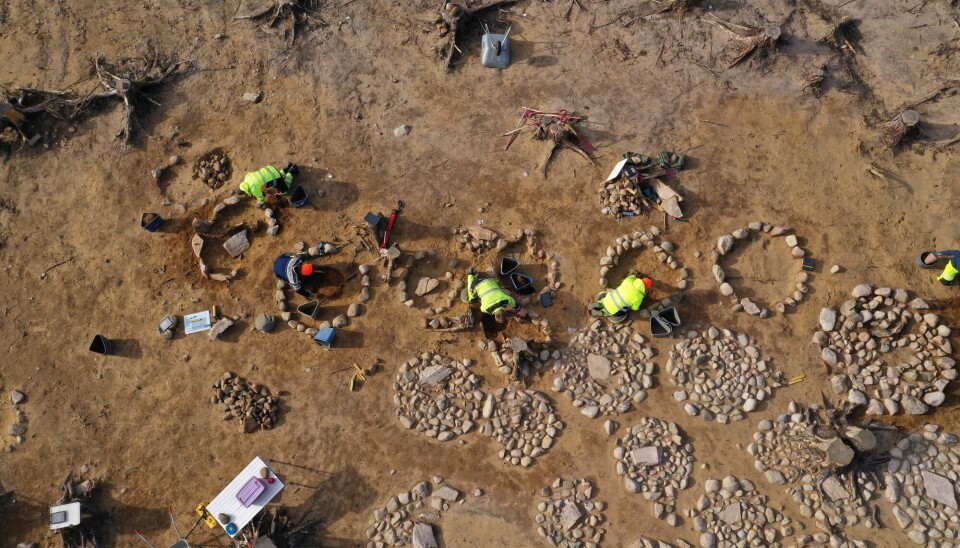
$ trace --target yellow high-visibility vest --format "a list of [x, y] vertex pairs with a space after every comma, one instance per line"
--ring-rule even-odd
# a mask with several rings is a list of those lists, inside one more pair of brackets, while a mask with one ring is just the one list
[[288, 173], [284, 173], [273, 166], [267, 166], [255, 172], [247, 173], [239, 187], [241, 191], [257, 199], [258, 203], [265, 201], [265, 191], [268, 184], [282, 178], [288, 187], [289, 187], [293, 180], [293, 175]]
[[480, 306], [481, 312], [488, 314], [493, 314], [498, 310], [505, 307], [516, 308], [516, 301], [507, 292], [503, 291], [493, 279], [485, 279], [474, 284], [474, 279], [471, 275], [468, 280], [469, 295], [471, 298], [476, 297], [480, 299]]
[[[619, 314], [628, 310], [638, 310], [645, 296], [645, 291], [642, 283], [638, 284], [636, 276], [627, 276], [616, 290], [608, 291], [601, 301], [601, 304], [607, 313], [613, 315]], [[640, 286], [639, 290], [636, 285]]]

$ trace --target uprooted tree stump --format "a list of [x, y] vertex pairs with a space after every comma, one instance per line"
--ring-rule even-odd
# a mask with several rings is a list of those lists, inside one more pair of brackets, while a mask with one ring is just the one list
[[507, 4], [515, 2], [517, 0], [480, 0], [475, 6], [467, 7], [451, 2], [444, 2], [438, 16], [433, 22], [438, 32], [441, 40], [436, 47], [436, 54], [444, 63], [444, 67], [448, 70], [453, 69], [454, 53], [458, 52], [462, 54], [462, 50], [457, 46], [457, 39], [460, 32], [482, 12]]
[[703, 20], [714, 24], [731, 34], [741, 44], [737, 49], [732, 60], [727, 68], [733, 68], [751, 56], [758, 58], [767, 57], [777, 52], [777, 44], [782, 35], [782, 28], [786, 21], [780, 24], [761, 27], [746, 25], [740, 25], [721, 20], [715, 16]]
[[319, 0], [276, 0], [276, 1], [259, 10], [247, 14], [234, 16], [238, 20], [252, 20], [261, 22], [265, 29], [280, 29], [281, 33], [286, 36], [288, 45], [292, 45], [296, 37], [297, 30], [313, 22], [322, 26], [328, 25], [316, 11], [319, 7]]
[[819, 97], [821, 91], [821, 87], [826, 75], [826, 65], [821, 65], [805, 74], [803, 82], [802, 91], [810, 90], [813, 95]]
[[894, 147], [900, 143], [908, 133], [915, 129], [919, 121], [919, 116], [917, 112], [913, 110], [905, 110], [893, 116], [893, 117], [886, 122], [882, 123], [879, 127], [881, 138], [885, 145], [890, 147]]
[[557, 150], [561, 148], [572, 150], [585, 158], [593, 165], [596, 165], [592, 158], [584, 151], [573, 143], [577, 136], [566, 124], [555, 118], [545, 118], [542, 124], [537, 126], [533, 134], [533, 139], [548, 142], [549, 146], [540, 165], [541, 174], [545, 179], [547, 167]]
[[755, 33], [743, 38], [746, 43], [744, 44], [735, 58], [730, 64], [728, 68], [734, 67], [752, 55], [759, 57], [766, 56], [776, 52], [776, 45], [781, 35], [781, 31], [780, 27], [774, 26], [769, 26], [762, 29], [758, 29]]
[[0, 113], [4, 121], [14, 126], [26, 142], [21, 125], [35, 115], [61, 120], [78, 118], [94, 106], [116, 98], [122, 101], [125, 114], [123, 127], [118, 133], [124, 145], [128, 144], [133, 133], [136, 110], [143, 100], [157, 106], [161, 105], [146, 95], [147, 90], [161, 84], [169, 77], [189, 65], [188, 61], [176, 62], [153, 55], [148, 58], [123, 58], [114, 63], [109, 63], [99, 56], [94, 57], [94, 73], [100, 81], [100, 91], [93, 90], [87, 93], [26, 87], [9, 89], [4, 87], [0, 96]]

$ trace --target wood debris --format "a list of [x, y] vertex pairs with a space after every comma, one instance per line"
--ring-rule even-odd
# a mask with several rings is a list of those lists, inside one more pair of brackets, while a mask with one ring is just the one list
[[235, 19], [260, 21], [264, 30], [280, 29], [281, 34], [286, 38], [288, 45], [292, 45], [295, 41], [297, 30], [312, 24], [323, 26], [327, 25], [326, 21], [321, 18], [317, 10], [320, 4], [319, 0], [277, 0], [266, 7], [251, 13], [236, 16]]
[[60, 120], [77, 118], [94, 106], [113, 99], [121, 99], [125, 113], [123, 126], [117, 134], [125, 145], [129, 143], [133, 134], [136, 109], [146, 101], [155, 106], [161, 105], [146, 95], [146, 91], [161, 84], [171, 76], [190, 66], [190, 61], [174, 61], [153, 53], [146, 57], [124, 58], [112, 63], [97, 55], [93, 61], [95, 74], [99, 80], [101, 90], [82, 93], [70, 90], [40, 89], [28, 87], [14, 88], [0, 88], [0, 115], [15, 126], [23, 138], [27, 140], [21, 126], [35, 115], [43, 115]]

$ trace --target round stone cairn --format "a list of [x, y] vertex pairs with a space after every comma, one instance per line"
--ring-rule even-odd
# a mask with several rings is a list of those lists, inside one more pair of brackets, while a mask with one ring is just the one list
[[666, 366], [671, 382], [680, 389], [674, 392], [674, 398], [683, 405], [685, 411], [692, 416], [700, 415], [706, 421], [715, 420], [722, 424], [742, 420], [747, 412], [754, 411], [760, 402], [772, 395], [772, 390], [780, 386], [783, 373], [775, 371], [767, 361], [760, 358], [760, 349], [745, 335], [710, 327], [705, 335], [692, 330], [685, 339], [679, 342], [670, 353]]
[[365, 532], [368, 541], [366, 545], [369, 548], [410, 546], [413, 541], [414, 527], [416, 523], [436, 523], [440, 521], [443, 512], [449, 510], [449, 505], [458, 502], [462, 505], [465, 500], [460, 491], [448, 485], [438, 487], [443, 478], [435, 477], [433, 485], [430, 481], [422, 481], [413, 486], [410, 490], [400, 493], [389, 500], [387, 504], [375, 510], [370, 526]]
[[563, 394], [588, 418], [623, 414], [647, 398], [647, 390], [653, 387], [654, 364], [651, 360], [655, 352], [647, 345], [646, 338], [626, 325], [614, 326], [605, 321], [597, 320], [591, 326], [576, 333], [554, 364], [554, 378], [552, 390]]
[[715, 548], [723, 546], [768, 546], [792, 534], [791, 519], [768, 506], [766, 497], [755, 490], [755, 486], [749, 480], [728, 476], [721, 481], [709, 478], [705, 483], [705, 494], [701, 496], [696, 505], [688, 514], [693, 520], [694, 529], [700, 534], [700, 546], [704, 548]]
[[773, 237], [784, 236], [785, 242], [791, 250], [791, 254], [797, 261], [797, 271], [794, 292], [773, 306], [776, 312], [784, 313], [792, 307], [797, 306], [804, 298], [809, 289], [807, 285], [809, 278], [808, 274], [802, 270], [802, 264], [800, 260], [806, 255], [806, 251], [799, 247], [797, 237], [791, 233], [791, 228], [773, 225], [759, 221], [750, 222], [746, 227], [740, 228], [718, 238], [716, 247], [713, 253], [714, 264], [712, 268], [713, 277], [719, 286], [722, 295], [730, 299], [734, 311], [742, 311], [763, 319], [771, 316], [772, 312], [747, 298], [740, 298], [730, 284], [725, 281], [725, 274], [721, 265], [721, 257], [730, 253], [738, 241], [748, 239], [751, 233], [758, 235], [767, 234]]
[[633, 493], [642, 493], [646, 499], [654, 502], [654, 514], [657, 519], [665, 519], [672, 523], [678, 523], [678, 517], [674, 515], [676, 498], [679, 491], [692, 486], [693, 456], [693, 446], [685, 442], [676, 425], [656, 418], [644, 417], [622, 439], [618, 439], [614, 453], [617, 474], [623, 477], [626, 489]]
[[807, 406], [791, 401], [788, 406], [788, 413], [779, 415], [773, 420], [761, 420], [753, 437], [754, 441], [745, 449], [755, 458], [755, 467], [772, 485], [799, 484], [789, 486], [786, 491], [798, 506], [801, 515], [807, 518], [815, 518], [823, 531], [834, 530], [828, 541], [838, 546], [848, 543], [860, 543], [846, 537], [843, 527], [861, 525], [869, 529], [880, 526], [872, 519], [877, 506], [872, 501], [878, 498], [878, 485], [863, 475], [856, 475], [860, 495], [851, 492], [846, 480], [841, 481], [834, 475], [822, 475], [830, 463], [823, 450], [817, 446], [812, 432], [815, 426], [807, 420]]
[[892, 514], [911, 542], [920, 545], [942, 545], [955, 544], [960, 536], [960, 522], [957, 510], [957, 482], [960, 477], [960, 448], [957, 435], [941, 431], [939, 426], [927, 423], [924, 427], [901, 439], [891, 451], [892, 458], [888, 464], [887, 484], [885, 495], [890, 502], [895, 504]]
[[232, 171], [230, 159], [224, 154], [213, 153], [198, 162], [194, 171], [194, 176], [212, 189], [218, 189], [227, 181]]
[[661, 232], [658, 227], [650, 227], [647, 232], [642, 230], [622, 235], [616, 239], [614, 245], [608, 246], [603, 257], [599, 260], [600, 270], [600, 279], [599, 284], [602, 289], [608, 289], [612, 282], [614, 289], [622, 280], [609, 280], [607, 276], [612, 268], [619, 264], [621, 257], [631, 251], [637, 251], [645, 248], [653, 251], [658, 261], [667, 265], [678, 273], [678, 279], [676, 283], [677, 292], [665, 298], [646, 307], [640, 315], [644, 318], [649, 318], [651, 314], [672, 306], [682, 298], [682, 293], [689, 285], [690, 271], [671, 254], [676, 244], [659, 240]]
[[276, 423], [280, 409], [280, 399], [271, 395], [269, 389], [261, 384], [249, 383], [246, 379], [236, 376], [231, 372], [226, 372], [221, 379], [213, 384], [213, 393], [210, 399], [210, 403], [217, 404], [223, 413], [222, 417], [224, 421], [239, 419], [241, 431], [251, 433], [259, 429], [271, 429]]
[[594, 500], [595, 490], [591, 483], [586, 479], [568, 480], [557, 478], [551, 486], [543, 488], [541, 492], [542, 500], [538, 502], [535, 520], [538, 527], [538, 534], [554, 546], [565, 547], [598, 548], [606, 531], [600, 526], [604, 521], [603, 511], [605, 507], [605, 503]]
[[393, 386], [395, 391], [394, 402], [397, 407], [396, 414], [404, 428], [415, 430], [440, 441], [449, 441], [470, 431], [480, 418], [484, 393], [477, 389], [481, 380], [468, 370], [471, 360], [460, 361], [427, 351], [418, 358], [413, 358], [400, 366], [396, 381]]
[[[957, 377], [950, 339], [951, 329], [942, 323], [936, 314], [925, 312], [929, 307], [921, 298], [910, 300], [907, 290], [861, 284], [852, 289], [851, 298], [840, 305], [839, 310], [824, 307], [819, 318], [820, 329], [812, 339], [821, 349], [821, 358], [835, 374], [830, 379], [832, 390], [850, 402], [866, 405], [868, 414], [896, 414], [902, 410], [905, 414], [922, 414], [943, 403], [948, 383]], [[903, 347], [914, 354], [904, 362], [894, 364], [885, 361], [885, 355]]]
[[507, 388], [501, 388], [486, 396], [481, 414], [486, 421], [480, 430], [486, 436], [495, 437], [502, 447], [498, 454], [499, 458], [510, 464], [528, 467], [534, 463], [536, 458], [546, 453], [551, 447], [564, 426], [554, 412], [553, 406], [544, 394], [531, 390], [521, 390], [511, 386]]

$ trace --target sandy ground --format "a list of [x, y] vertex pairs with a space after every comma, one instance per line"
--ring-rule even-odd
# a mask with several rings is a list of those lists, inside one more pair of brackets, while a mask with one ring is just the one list
[[[711, 11], [724, 20], [747, 24], [785, 23], [785, 41], [775, 58], [728, 69], [733, 38], [712, 23], [705, 2], [680, 19], [674, 14], [640, 18], [655, 6], [625, 0], [568, 2], [523, 1], [489, 18], [513, 24], [514, 64], [501, 72], [478, 66], [479, 29], [468, 29], [456, 70], [445, 72], [433, 55], [435, 2], [327, 1], [317, 9], [327, 25], [301, 30], [293, 46], [249, 21], [233, 21], [237, 3], [190, 0], [35, 2], [0, 0], [0, 81], [9, 86], [92, 89], [91, 57], [145, 54], [147, 47], [193, 61], [194, 69], [159, 89], [126, 150], [113, 138], [123, 121], [117, 107], [46, 127], [40, 145], [6, 150], [0, 165], [0, 295], [1, 387], [26, 392], [27, 440], [12, 453], [0, 453], [0, 481], [20, 502], [0, 508], [0, 547], [30, 541], [53, 547], [60, 541], [44, 529], [45, 512], [66, 473], [86, 465], [104, 490], [105, 546], [134, 546], [137, 527], [160, 543], [173, 541], [163, 509], [173, 504], [182, 524], [192, 522], [190, 509], [215, 495], [254, 454], [270, 458], [290, 485], [279, 501], [299, 513], [310, 511], [327, 522], [318, 546], [359, 546], [374, 509], [420, 480], [439, 473], [457, 488], [487, 492], [446, 515], [442, 535], [447, 546], [536, 546], [535, 494], [557, 476], [590, 478], [609, 507], [606, 546], [626, 546], [641, 535], [697, 540], [688, 520], [675, 529], [653, 518], [651, 504], [626, 492], [613, 470], [614, 439], [560, 397], [557, 411], [569, 425], [555, 447], [529, 470], [500, 464], [494, 440], [470, 436], [468, 445], [432, 442], [403, 430], [394, 416], [392, 384], [397, 365], [427, 349], [477, 360], [487, 388], [508, 383], [477, 345], [479, 331], [448, 336], [423, 331], [421, 308], [407, 309], [377, 280], [367, 312], [344, 331], [341, 347], [327, 354], [284, 325], [269, 337], [251, 330], [255, 314], [274, 311], [271, 261], [299, 241], [355, 241], [323, 264], [345, 272], [376, 259], [357, 245], [352, 226], [369, 210], [388, 212], [399, 198], [407, 202], [394, 239], [405, 251], [434, 250], [439, 272], [448, 259], [473, 260], [453, 244], [452, 230], [478, 221], [507, 234], [531, 226], [560, 261], [564, 288], [548, 313], [561, 344], [569, 328], [589, 325], [584, 307], [597, 291], [597, 260], [618, 234], [661, 222], [658, 215], [618, 222], [600, 215], [596, 188], [624, 151], [687, 150], [692, 164], [679, 178], [691, 223], [671, 223], [667, 237], [679, 245], [676, 255], [693, 270], [693, 284], [680, 308], [690, 330], [715, 325], [748, 332], [786, 375], [807, 373], [807, 381], [781, 390], [745, 421], [725, 426], [686, 416], [665, 385], [618, 422], [627, 426], [645, 414], [677, 422], [695, 446], [697, 485], [679, 495], [679, 508], [692, 507], [707, 477], [734, 474], [750, 478], [789, 515], [816, 531], [782, 492], [763, 482], [744, 451], [758, 419], [780, 413], [790, 399], [818, 402], [827, 385], [817, 350], [808, 346], [820, 307], [841, 302], [854, 285], [864, 282], [911, 288], [956, 324], [956, 292], [912, 265], [919, 250], [956, 247], [959, 156], [941, 143], [960, 133], [960, 98], [949, 96], [917, 106], [923, 121], [919, 138], [893, 152], [877, 143], [874, 123], [889, 112], [927, 97], [957, 75], [958, 10], [947, 2], [864, 1], [714, 2]], [[709, 251], [716, 237], [755, 219], [791, 226], [818, 262], [809, 298], [795, 313], [763, 320], [731, 312], [710, 275]], [[200, 278], [189, 247], [190, 220], [209, 211], [250, 170], [291, 160], [303, 166], [302, 183], [327, 194], [302, 210], [285, 210], [279, 238], [253, 233], [251, 249], [235, 262], [219, 258], [221, 268], [240, 268], [241, 278], [229, 286]], [[520, 107], [563, 107], [589, 115], [586, 134], [596, 145], [597, 168], [572, 152], [560, 151], [541, 180], [542, 144], [522, 137], [505, 153], [500, 133], [514, 127]], [[277, 428], [244, 436], [209, 403], [210, 385], [228, 369], [282, 393], [286, 412]], [[739, 275], [738, 290], [762, 300], [788, 294], [785, 249], [750, 246], [730, 262]], [[242, 319], [217, 343], [195, 334], [164, 342], [155, 333], [158, 319], [214, 306]], [[235, 163], [231, 185], [214, 192], [190, 176], [194, 161], [221, 146]], [[822, 44], [824, 13], [860, 20], [855, 54]], [[380, 358], [387, 367], [352, 394], [335, 369]], [[946, 406], [929, 416], [894, 420], [907, 427], [929, 420], [957, 431], [952, 391]], [[820, 98], [802, 90], [803, 73], [825, 63], [829, 71]], [[881, 546], [901, 546], [906, 537], [891, 528], [852, 532]], [[152, 235], [137, 226], [142, 211], [157, 211], [170, 220], [163, 231]], [[354, 277], [321, 319], [340, 314], [360, 290]], [[101, 357], [86, 350], [96, 332], [116, 341], [117, 356]], [[223, 547], [227, 538], [201, 527], [190, 540], [198, 544]], [[148, 172], [176, 153], [186, 160], [155, 182]], [[871, 161], [895, 175], [883, 183], [864, 171]], [[659, 367], [673, 341], [655, 341]], [[530, 385], [551, 394], [549, 374]], [[242, 93], [261, 90], [258, 105], [241, 100]], [[395, 139], [392, 129], [405, 123], [413, 130]], [[234, 218], [260, 220], [251, 207]]]

